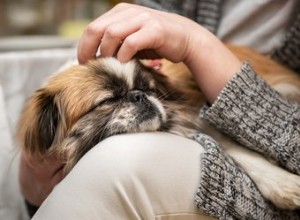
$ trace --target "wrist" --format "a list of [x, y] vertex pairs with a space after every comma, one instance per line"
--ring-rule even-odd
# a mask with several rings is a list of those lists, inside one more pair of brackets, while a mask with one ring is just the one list
[[218, 96], [221, 91], [224, 87], [240, 69], [242, 65], [242, 62], [215, 36], [211, 32], [200, 26], [198, 27], [200, 28], [193, 33], [193, 39], [191, 39], [189, 53], [184, 62], [188, 67], [192, 73], [199, 87], [210, 103], [213, 103]]

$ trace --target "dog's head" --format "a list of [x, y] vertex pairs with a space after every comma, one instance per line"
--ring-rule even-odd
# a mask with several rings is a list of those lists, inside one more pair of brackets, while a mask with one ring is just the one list
[[85, 65], [78, 65], [51, 77], [43, 88], [36, 91], [26, 104], [19, 123], [18, 136], [23, 148], [33, 154], [42, 154], [50, 152], [65, 154], [74, 163], [87, 151], [92, 147], [105, 138], [116, 134], [137, 132], [160, 131], [174, 131], [173, 133], [184, 133], [184, 127], [191, 128], [194, 121], [195, 112], [184, 105], [184, 98], [182, 93], [168, 82], [166, 77], [143, 65], [139, 61], [133, 60], [127, 63], [121, 63], [113, 58], [103, 58], [90, 62]]

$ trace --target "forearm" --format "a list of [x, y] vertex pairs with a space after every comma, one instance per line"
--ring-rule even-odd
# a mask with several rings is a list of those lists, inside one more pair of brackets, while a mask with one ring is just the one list
[[233, 77], [240, 69], [243, 63], [228, 49], [224, 45], [220, 40], [207, 30], [201, 26], [197, 26], [192, 30], [196, 33], [191, 34], [191, 36], [197, 36], [190, 40], [190, 45], [192, 45], [192, 48], [188, 50], [189, 52], [184, 61], [191, 71], [199, 87], [206, 97], [209, 102], [213, 103], [221, 91], [224, 87]]
[[213, 105], [204, 111], [203, 117], [210, 122], [224, 131], [244, 145], [261, 153], [275, 160], [282, 166], [295, 173], [300, 174], [300, 132], [299, 128], [300, 118], [300, 106], [288, 101], [267, 85], [262, 79], [257, 76], [253, 70], [248, 64], [244, 64], [241, 73], [235, 76], [225, 87]]

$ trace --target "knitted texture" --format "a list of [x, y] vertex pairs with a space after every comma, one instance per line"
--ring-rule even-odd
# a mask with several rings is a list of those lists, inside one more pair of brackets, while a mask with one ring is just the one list
[[198, 207], [208, 214], [218, 218], [226, 220], [231, 219], [246, 219], [269, 220], [300, 219], [300, 213], [296, 211], [286, 211], [277, 209], [274, 205], [264, 199], [253, 181], [220, 149], [218, 145], [213, 139], [206, 135], [199, 133], [193, 138], [204, 147], [206, 151], [201, 157], [201, 176], [200, 183], [195, 200]]
[[156, 9], [168, 11], [180, 14], [193, 20], [197, 22], [203, 26], [213, 33], [216, 33], [219, 23], [221, 12], [221, 4], [224, 0], [165, 0], [135, 0], [136, 3], [144, 6]]
[[290, 102], [274, 90], [263, 80], [257, 75], [248, 63], [245, 63], [240, 73], [235, 76], [225, 87], [211, 108], [204, 108], [202, 111], [202, 117], [221, 130], [234, 138], [239, 142], [245, 146], [275, 160], [281, 166], [296, 174], [300, 174], [300, 105]]
[[216, 33], [219, 23], [221, 15], [221, 7], [223, 0], [204, 0], [200, 1], [196, 1], [197, 3], [197, 5], [196, 9], [197, 9], [196, 17], [195, 21], [207, 28], [207, 29], [213, 33]]

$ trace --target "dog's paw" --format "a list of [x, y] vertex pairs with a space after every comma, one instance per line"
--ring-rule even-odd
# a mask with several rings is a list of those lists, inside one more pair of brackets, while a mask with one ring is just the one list
[[279, 175], [273, 176], [269, 178], [271, 176], [264, 176], [262, 182], [258, 183], [258, 187], [265, 198], [269, 200], [277, 207], [283, 209], [295, 210], [300, 208], [300, 176], [295, 175], [287, 172], [283, 172]]

